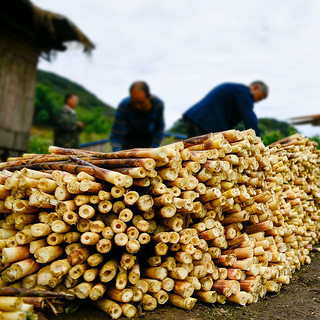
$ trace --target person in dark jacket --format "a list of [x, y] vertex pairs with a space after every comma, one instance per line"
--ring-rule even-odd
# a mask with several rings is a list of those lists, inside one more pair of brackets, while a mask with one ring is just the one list
[[164, 102], [150, 93], [150, 89], [146, 82], [138, 81], [132, 84], [129, 89], [130, 96], [121, 101], [117, 109], [113, 126], [110, 138], [113, 151], [136, 148], [147, 147], [158, 147], [162, 141], [164, 128]]
[[233, 128], [243, 120], [246, 129], [253, 128], [259, 137], [261, 132], [259, 131], [257, 117], [253, 110], [254, 106], [254, 102], [260, 101], [268, 97], [268, 87], [263, 81], [254, 81], [248, 86], [242, 84], [232, 83], [223, 83], [214, 88], [201, 100], [183, 114], [188, 136], [189, 137], [202, 135], [211, 132], [218, 132], [228, 130]]
[[78, 99], [77, 95], [73, 94], [67, 94], [65, 97], [65, 104], [61, 110], [61, 111], [56, 114], [54, 120], [54, 145], [67, 148], [79, 148], [79, 133], [83, 128], [84, 124], [78, 121], [77, 116], [75, 110], [78, 104]]

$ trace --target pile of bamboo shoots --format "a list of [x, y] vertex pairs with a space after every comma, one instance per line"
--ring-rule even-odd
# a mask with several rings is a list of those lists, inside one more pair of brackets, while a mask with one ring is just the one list
[[141, 310], [153, 310], [160, 304], [168, 303], [187, 310], [192, 309], [197, 300], [208, 303], [224, 303], [228, 301], [243, 305], [254, 302], [269, 292], [278, 292], [283, 284], [288, 284], [294, 271], [311, 261], [309, 253], [320, 237], [319, 207], [320, 191], [319, 153], [314, 142], [297, 134], [266, 147], [252, 130], [241, 131], [232, 130], [197, 137], [155, 149], [136, 149], [107, 153], [50, 147], [48, 155], [27, 154], [0, 164], [0, 211], [1, 287], [10, 286], [67, 293], [74, 298], [90, 300], [113, 318], [135, 316]]

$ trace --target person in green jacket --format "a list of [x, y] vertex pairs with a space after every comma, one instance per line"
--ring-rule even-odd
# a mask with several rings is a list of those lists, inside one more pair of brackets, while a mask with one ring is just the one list
[[78, 96], [74, 94], [67, 94], [65, 97], [65, 104], [61, 110], [61, 111], [56, 114], [54, 120], [54, 145], [67, 148], [79, 148], [79, 132], [83, 129], [84, 125], [83, 123], [78, 121], [77, 116], [75, 110], [78, 104]]

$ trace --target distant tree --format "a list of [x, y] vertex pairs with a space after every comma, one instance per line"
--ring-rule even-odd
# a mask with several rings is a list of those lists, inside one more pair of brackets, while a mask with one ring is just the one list
[[316, 142], [318, 145], [317, 149], [320, 149], [320, 135], [316, 135], [314, 136], [313, 136], [310, 138], [311, 140]]
[[184, 122], [183, 118], [179, 118], [181, 119], [178, 119], [168, 131], [168, 132], [172, 133], [181, 134], [187, 134], [187, 133]]
[[36, 87], [35, 109], [34, 112], [34, 124], [41, 125], [53, 125], [52, 121], [53, 117], [60, 109], [63, 103], [63, 97], [60, 95], [55, 93], [48, 87], [40, 83], [38, 83]]

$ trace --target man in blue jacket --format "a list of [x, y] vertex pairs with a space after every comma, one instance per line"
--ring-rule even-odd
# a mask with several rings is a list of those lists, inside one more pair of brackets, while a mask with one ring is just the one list
[[268, 87], [263, 81], [254, 81], [248, 86], [242, 84], [232, 83], [224, 83], [214, 88], [201, 100], [183, 114], [186, 126], [188, 137], [197, 136], [212, 132], [218, 132], [228, 130], [233, 128], [243, 120], [246, 129], [253, 128], [259, 137], [261, 132], [259, 131], [257, 117], [253, 110], [254, 106], [254, 102], [260, 101], [268, 97]]
[[143, 147], [158, 147], [162, 141], [164, 128], [164, 103], [158, 98], [152, 95], [151, 95], [149, 87], [144, 81], [136, 81], [129, 87], [130, 96], [121, 101], [116, 112], [115, 119], [110, 138], [113, 151]]

